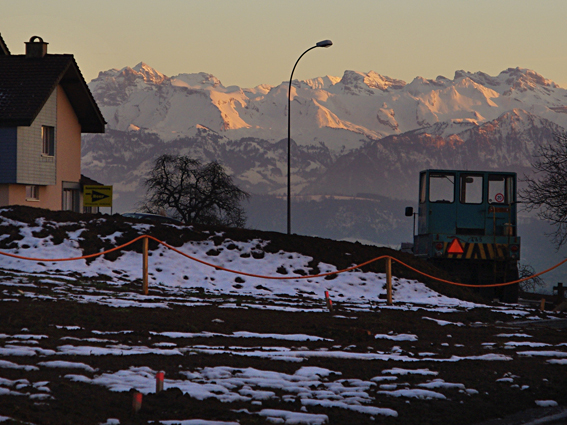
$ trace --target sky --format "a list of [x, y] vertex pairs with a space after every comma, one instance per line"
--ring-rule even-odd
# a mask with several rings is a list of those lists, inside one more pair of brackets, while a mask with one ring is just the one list
[[346, 70], [377, 73], [409, 82], [418, 76], [431, 79], [441, 75], [452, 79], [456, 70], [481, 71], [493, 76], [512, 66], [531, 69], [567, 88], [567, 52], [562, 51], [562, 41], [565, 37], [564, 17], [567, 13], [567, 0], [352, 0], [348, 1], [324, 0], [134, 0], [1, 0], [0, 33], [13, 54], [24, 53], [24, 43], [36, 34], [49, 43], [48, 53], [73, 53], [87, 82], [96, 78], [99, 72], [114, 68], [133, 67], [142, 61], [168, 76], [201, 72], [213, 74], [226, 86], [254, 87], [260, 84], [276, 85], [289, 80], [293, 66], [301, 54], [320, 40], [332, 39], [333, 47], [315, 49], [302, 58], [294, 74], [295, 79], [306, 79], [329, 75], [341, 77]]

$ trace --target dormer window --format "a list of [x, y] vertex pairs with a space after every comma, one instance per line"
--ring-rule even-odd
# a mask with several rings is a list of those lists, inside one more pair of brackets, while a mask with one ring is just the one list
[[50, 126], [42, 126], [42, 133], [43, 147], [42, 154], [46, 156], [54, 156], [55, 146], [55, 134], [54, 127]]

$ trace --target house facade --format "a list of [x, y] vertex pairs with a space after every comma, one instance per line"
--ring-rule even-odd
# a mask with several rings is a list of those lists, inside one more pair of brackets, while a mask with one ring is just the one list
[[56, 210], [82, 211], [81, 188], [81, 133], [104, 133], [105, 121], [72, 55], [66, 54], [47, 54], [47, 44], [40, 37], [34, 36], [26, 44], [25, 55], [12, 55], [0, 36], [0, 206], [13, 205], [24, 205]]

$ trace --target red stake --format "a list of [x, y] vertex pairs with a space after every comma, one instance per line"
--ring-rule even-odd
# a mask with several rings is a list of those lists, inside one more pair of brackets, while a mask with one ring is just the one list
[[328, 310], [331, 312], [333, 311], [332, 301], [329, 296], [329, 292], [327, 291], [325, 291], [325, 297]]
[[164, 387], [164, 378], [165, 372], [161, 371], [158, 371], [156, 375], [156, 393], [158, 393], [162, 391]]
[[132, 406], [134, 414], [138, 413], [142, 406], [142, 393], [138, 392], [135, 392], [133, 396], [133, 399]]

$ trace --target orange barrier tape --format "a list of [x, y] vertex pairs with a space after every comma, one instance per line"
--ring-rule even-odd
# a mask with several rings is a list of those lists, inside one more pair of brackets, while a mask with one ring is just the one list
[[567, 262], [567, 259], [539, 273], [520, 279], [508, 282], [483, 285], [466, 284], [447, 280], [430, 275], [415, 268], [391, 256], [385, 255], [377, 257], [357, 265], [337, 271], [305, 276], [298, 275], [294, 276], [267, 276], [254, 274], [230, 269], [201, 260], [185, 253], [152, 236], [146, 235], [142, 235], [124, 244], [108, 250], [97, 253], [79, 257], [57, 259], [35, 258], [20, 256], [0, 251], [0, 255], [26, 260], [42, 262], [52, 262], [71, 261], [96, 257], [121, 249], [137, 241], [145, 238], [153, 240], [167, 248], [185, 257], [194, 261], [213, 268], [236, 274], [252, 277], [275, 280], [308, 279], [323, 277], [344, 273], [363, 267], [379, 260], [388, 258], [413, 271], [423, 276], [440, 282], [458, 286], [478, 288], [479, 287], [498, 287], [510, 285], [526, 281], [544, 274], [558, 267]]
[[389, 257], [395, 261], [399, 263], [409, 269], [421, 275], [435, 280], [444, 283], [465, 287], [471, 287], [475, 288], [482, 287], [484, 288], [489, 287], [498, 287], [510, 285], [526, 281], [544, 274], [558, 267], [567, 262], [567, 258], [554, 266], [536, 274], [520, 279], [508, 282], [482, 285], [468, 284], [446, 280], [430, 275], [412, 267], [393, 257]]
[[150, 239], [151, 239], [189, 259], [210, 267], [236, 274], [266, 279], [277, 280], [302, 279], [306, 279], [322, 277], [347, 272], [387, 257], [386, 255], [374, 258], [363, 263], [341, 270], [314, 275], [300, 276], [264, 276], [230, 269], [210, 263], [184, 253], [162, 241], [159, 240], [151, 236], [145, 236]]
[[20, 259], [27, 260], [42, 262], [54, 262], [71, 261], [83, 259], [91, 258], [103, 255], [123, 248], [141, 239], [148, 237], [149, 236], [143, 235], [136, 238], [131, 241], [124, 244], [100, 253], [96, 253], [78, 257], [68, 258], [53, 259], [45, 258], [33, 258], [21, 256], [0, 251], [0, 255], [2, 255]]

